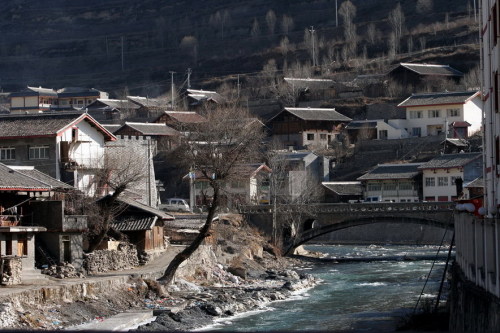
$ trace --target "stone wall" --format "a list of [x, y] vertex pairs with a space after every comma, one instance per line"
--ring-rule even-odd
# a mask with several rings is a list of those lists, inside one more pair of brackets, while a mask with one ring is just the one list
[[91, 253], [87, 254], [84, 260], [84, 267], [88, 274], [118, 270], [129, 269], [139, 266], [139, 262], [137, 250], [135, 246], [130, 244], [121, 243], [116, 250], [97, 250]]
[[13, 285], [20, 284], [21, 282], [22, 265], [22, 261], [20, 257], [15, 257], [11, 258], [1, 258], [0, 263], [2, 266], [3, 272], [1, 278], [1, 283], [4, 285]]

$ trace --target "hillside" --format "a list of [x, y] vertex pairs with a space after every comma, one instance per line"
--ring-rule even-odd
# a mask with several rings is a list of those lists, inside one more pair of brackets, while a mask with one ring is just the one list
[[[198, 87], [212, 87], [220, 82], [216, 79], [242, 73], [242, 81], [260, 71], [270, 58], [275, 60], [277, 70], [311, 62], [309, 37], [305, 30], [314, 27], [316, 46], [316, 75], [329, 75], [340, 72], [362, 72], [381, 71], [398, 57], [387, 58], [391, 28], [387, 18], [395, 3], [391, 0], [352, 0], [357, 9], [353, 19], [358, 42], [351, 56], [344, 54], [344, 23], [339, 15], [336, 27], [335, 0], [216, 1], [212, 0], [199, 1], [191, 0], [168, 1], [150, 0], [71, 0], [4, 0], [1, 5], [0, 18], [0, 29], [2, 36], [0, 43], [0, 86], [6, 91], [19, 89], [27, 85], [40, 85], [48, 87], [79, 86], [93, 87], [121, 95], [126, 87], [130, 93], [155, 96], [168, 91], [171, 76], [169, 71], [176, 71], [175, 80], [179, 86], [184, 81], [187, 68], [192, 68], [191, 84]], [[411, 56], [403, 55], [406, 60], [414, 59], [413, 53], [443, 47], [447, 49], [444, 53], [421, 52], [417, 60], [432, 62], [446, 63], [466, 72], [476, 64], [478, 55], [474, 46], [469, 53], [453, 56], [461, 45], [477, 43], [477, 32], [468, 1], [444, 0], [422, 1], [432, 6], [417, 10], [417, 4], [423, 0], [402, 0], [401, 3], [405, 18], [400, 53], [405, 55], [410, 47]], [[286, 35], [289, 44], [282, 42]], [[267, 15], [271, 9], [275, 16]]]

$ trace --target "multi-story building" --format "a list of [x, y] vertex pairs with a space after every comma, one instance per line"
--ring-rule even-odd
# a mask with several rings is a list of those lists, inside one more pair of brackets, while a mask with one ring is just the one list
[[500, 320], [500, 222], [499, 214], [500, 200], [500, 45], [500, 0], [481, 0], [480, 5], [480, 30], [483, 106], [484, 118], [484, 177], [485, 195], [484, 200], [472, 199], [460, 203], [457, 207], [459, 211], [455, 216], [456, 259], [457, 267], [454, 271], [450, 309], [450, 331], [490, 332], [497, 331]]

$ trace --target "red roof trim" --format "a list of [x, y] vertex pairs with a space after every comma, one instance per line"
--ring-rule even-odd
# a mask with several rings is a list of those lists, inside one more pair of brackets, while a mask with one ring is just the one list
[[111, 133], [107, 130], [99, 123], [93, 118], [87, 114], [82, 114], [82, 115], [61, 129], [57, 132], [57, 136], [62, 136], [63, 132], [77, 124], [86, 119], [90, 122], [91, 126], [95, 126], [98, 129], [103, 133], [106, 138], [107, 135], [108, 139], [106, 140], [105, 138], [105, 141], [116, 141], [116, 137]]

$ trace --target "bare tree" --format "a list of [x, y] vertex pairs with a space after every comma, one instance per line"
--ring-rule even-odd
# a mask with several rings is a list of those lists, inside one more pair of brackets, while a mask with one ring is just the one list
[[254, 37], [256, 37], [260, 35], [260, 26], [258, 21], [255, 17], [252, 24], [251, 32], [251, 36]]
[[342, 3], [339, 9], [339, 13], [343, 20], [344, 26], [344, 36], [347, 47], [346, 51], [348, 52], [347, 56], [352, 57], [356, 55], [357, 44], [357, 40], [356, 27], [353, 21], [356, 15], [356, 8], [351, 1], [347, 0]]
[[419, 40], [420, 50], [422, 51], [426, 49], [426, 38], [425, 36], [421, 36], [420, 38], [419, 36]]
[[373, 45], [380, 37], [380, 32], [376, 27], [374, 23], [369, 23], [367, 27], [366, 36], [369, 43]]
[[137, 152], [131, 151], [126, 154], [116, 153], [109, 147], [102, 164], [96, 165], [96, 173], [94, 178], [94, 182], [89, 185], [96, 188], [96, 195], [108, 194], [97, 201], [95, 210], [97, 213], [91, 221], [92, 230], [96, 233], [89, 240], [89, 252], [94, 251], [106, 236], [114, 219], [115, 215], [119, 212], [121, 208], [117, 201], [124, 191], [132, 188], [144, 180], [147, 174], [147, 164], [143, 163], [144, 159], [137, 155]]
[[464, 76], [461, 81], [461, 82], [465, 87], [467, 89], [480, 89], [481, 79], [481, 72], [479, 66], [476, 66], [470, 70]]
[[285, 36], [281, 39], [280, 46], [281, 52], [285, 57], [288, 52], [289, 52], [290, 46], [289, 40], [287, 36]]
[[396, 53], [400, 53], [400, 43], [405, 27], [405, 18], [404, 13], [399, 2], [398, 2], [397, 6], [389, 14], [388, 19], [393, 31], [394, 35], [395, 49]]
[[281, 23], [281, 27], [283, 34], [287, 35], [294, 27], [294, 21], [292, 17], [285, 14], [286, 15], [283, 15]]
[[407, 40], [407, 50], [410, 55], [412, 54], [413, 50], [413, 37], [414, 36], [410, 35]]
[[220, 24], [221, 39], [224, 39], [224, 30], [226, 25], [226, 27], [230, 24], [231, 18], [230, 12], [227, 9], [223, 10], [224, 11], [219, 10], [214, 14], [211, 15], [209, 19], [209, 23], [215, 27], [218, 27]]
[[223, 184], [236, 176], [236, 166], [245, 162], [254, 161], [257, 157], [263, 136], [263, 130], [260, 122], [254, 121], [248, 121], [249, 115], [247, 111], [239, 108], [236, 104], [210, 111], [206, 115], [208, 121], [197, 125], [195, 130], [185, 142], [184, 146], [179, 150], [180, 154], [179, 159], [202, 175], [207, 181], [212, 190], [212, 197], [208, 207], [208, 213], [204, 224], [197, 236], [190, 245], [174, 257], [159, 280], [167, 284], [171, 283], [179, 266], [193, 254], [210, 233], [215, 215], [220, 203], [220, 195]]
[[266, 15], [266, 21], [268, 28], [269, 33], [270, 35], [274, 35], [276, 23], [277, 18], [273, 10], [269, 10]]

